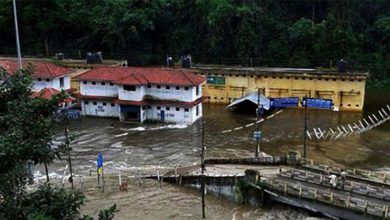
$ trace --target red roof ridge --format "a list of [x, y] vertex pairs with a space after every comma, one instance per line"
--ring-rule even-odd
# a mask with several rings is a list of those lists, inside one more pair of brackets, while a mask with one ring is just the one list
[[133, 81], [133, 83], [145, 85], [150, 84], [162, 84], [173, 85], [192, 86], [201, 84], [205, 79], [189, 71], [170, 69], [161, 68], [153, 67], [146, 67], [141, 68], [137, 67], [130, 67], [108, 66], [99, 66], [83, 73], [75, 77], [76, 79], [81, 80], [103, 80], [114, 82], [119, 84], [121, 80], [126, 81]]
[[49, 72], [51, 76], [55, 76], [54, 75], [51, 69], [48, 64], [49, 63], [45, 63], [45, 65]]
[[188, 76], [186, 71], [181, 70], [181, 71], [188, 80], [194, 85], [196, 85], [196, 83], [191, 79], [192, 78]]
[[[88, 70], [74, 77], [75, 78], [78, 79], [80, 77], [92, 71], [93, 70], [97, 68], [92, 68], [92, 69]], [[98, 67], [97, 67], [98, 68]]]
[[143, 77], [143, 81], [144, 79], [147, 83], [148, 85], [150, 83], [148, 79], [142, 74], [138, 74], [142, 79]]
[[[133, 73], [131, 73], [130, 76], [133, 75], [140, 84], [143, 84], [137, 75]], [[146, 82], [147, 82], [147, 81], [146, 80]]]
[[112, 82], [116, 83], [120, 83], [119, 82], [130, 77], [134, 77], [136, 81], [137, 80], [142, 86], [142, 83], [136, 75], [132, 73], [129, 74], [129, 75], [122, 77], [118, 79], [112, 81]]

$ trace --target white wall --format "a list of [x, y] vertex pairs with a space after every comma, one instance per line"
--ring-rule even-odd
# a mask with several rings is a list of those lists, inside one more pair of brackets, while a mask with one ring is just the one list
[[[158, 105], [155, 105], [150, 108], [151, 109], [147, 108], [146, 111], [146, 115], [148, 120], [157, 120], [157, 121], [161, 119], [160, 115], [162, 110], [164, 111], [165, 117], [165, 122], [174, 123], [181, 123], [190, 124], [193, 122], [192, 117], [192, 108], [188, 108], [189, 112], [185, 112], [185, 108], [187, 108], [187, 107], [167, 106], [159, 106], [161, 110], [157, 109]], [[179, 108], [179, 111], [176, 111], [176, 107]], [[169, 107], [169, 110], [166, 109], [166, 107]]]
[[[195, 97], [193, 101], [198, 99], [198, 98], [202, 97], [202, 93], [203, 93], [202, 89], [202, 85], [197, 85], [199, 86], [194, 86], [193, 89], [194, 89], [193, 92], [194, 90], [193, 96]], [[198, 95], [196, 95], [196, 87], [198, 87]]]
[[[117, 97], [118, 95], [118, 85], [114, 84], [109, 85], [111, 84], [108, 82], [103, 82], [104, 84], [103, 86], [101, 81], [85, 81], [81, 80], [80, 83], [80, 92], [82, 95], [93, 96], [98, 96]], [[92, 84], [92, 82], [95, 82], [95, 85]]]
[[[84, 81], [80, 81], [80, 91], [82, 95], [97, 96], [117, 97], [121, 100], [136, 101], [141, 101], [145, 95], [153, 96], [159, 99], [174, 100], [189, 102], [194, 101], [202, 96], [202, 86], [198, 85], [199, 92], [196, 96], [196, 86], [190, 87], [186, 91], [184, 86], [180, 86], [178, 91], [175, 86], [171, 86], [167, 89], [166, 85], [160, 85], [160, 88], [157, 88], [157, 85], [151, 85], [151, 89], [146, 86], [137, 86], [135, 91], [128, 91], [123, 89], [123, 85], [111, 85], [107, 81], [103, 86], [100, 81], [95, 81], [95, 85], [92, 85], [92, 81], [85, 81], [88, 83], [84, 85]], [[178, 107], [180, 111], [176, 111], [177, 106], [159, 106], [160, 110], [157, 109], [157, 105], [152, 106], [151, 108], [145, 107], [144, 110], [141, 106], [140, 117], [141, 122], [148, 120], [160, 120], [160, 116], [161, 110], [164, 110], [165, 116], [165, 122], [172, 123], [180, 123], [191, 124], [202, 116], [202, 104], [198, 104], [199, 114], [196, 116], [196, 106], [188, 108], [188, 112], [185, 112], [185, 107]], [[87, 115], [107, 117], [120, 117], [120, 109], [119, 105], [116, 105], [112, 108], [109, 102], [104, 107], [102, 101], [88, 101], [90, 105], [86, 105], [84, 100], [81, 105], [82, 107], [82, 114]], [[97, 105], [93, 105], [93, 102], [97, 102]]]
[[141, 108], [140, 106], [140, 112], [141, 110], [140, 117], [140, 121], [141, 123], [145, 121], [147, 118], [147, 108], [146, 106], [142, 106]]
[[151, 85], [151, 88], [146, 88], [145, 93], [145, 95], [150, 95], [156, 97], [160, 99], [168, 99], [189, 102], [196, 100], [195, 95], [194, 97], [195, 91], [195, 87], [186, 87], [189, 89], [185, 91], [185, 87], [181, 86], [178, 86], [179, 90], [176, 89], [176, 86], [169, 85], [169, 89], [167, 89], [167, 85], [160, 85], [160, 87], [158, 90], [157, 85]]
[[122, 85], [118, 85], [118, 89], [119, 99], [122, 100], [139, 101], [141, 101], [143, 98], [145, 94], [145, 90], [144, 86], [136, 86], [136, 91], [130, 91], [124, 90], [124, 86]]
[[[191, 112], [192, 116], [193, 122], [200, 118], [201, 116], [202, 118], [202, 109], [203, 111], [202, 107], [202, 103], [197, 104], [199, 105], [193, 107]], [[196, 115], [196, 110], [197, 106], [199, 111], [198, 115]]]
[[[111, 102], [107, 101], [108, 102], [104, 101], [83, 100], [81, 103], [82, 111], [82, 115], [90, 116], [109, 117], [119, 117], [119, 106], [118, 104], [114, 104], [114, 106], [111, 106]], [[106, 106], [103, 105], [103, 103], [106, 103]], [[88, 102], [88, 104], [85, 103]], [[96, 103], [96, 105], [93, 104]]]
[[62, 78], [62, 77], [54, 78], [53, 81], [53, 85], [52, 83], [53, 88], [58, 89], [56, 90], [61, 90], [61, 89], [65, 90], [70, 89], [70, 78], [69, 76], [65, 76], [63, 77], [64, 79], [64, 86], [62, 87], [60, 87], [60, 78]]
[[33, 84], [32, 91], [39, 91], [45, 88], [54, 88], [53, 83], [53, 79], [39, 78], [34, 78], [33, 80]]
[[45, 88], [53, 88], [59, 90], [65, 90], [70, 89], [70, 77], [68, 76], [64, 76], [64, 86], [62, 87], [60, 87], [60, 77], [52, 79], [42, 78], [33, 78], [33, 85], [32, 90], [35, 91], [39, 91]]

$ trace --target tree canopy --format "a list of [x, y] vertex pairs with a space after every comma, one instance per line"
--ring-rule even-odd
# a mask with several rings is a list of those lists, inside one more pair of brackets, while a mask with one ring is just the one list
[[[52, 148], [50, 144], [52, 140], [56, 124], [54, 120], [54, 114], [58, 107], [58, 100], [64, 99], [63, 92], [51, 100], [30, 97], [32, 81], [31, 74], [31, 69], [19, 70], [14, 73], [8, 73], [0, 66], [0, 171], [0, 219], [34, 219], [38, 220], [61, 219], [93, 219], [88, 216], [80, 216], [80, 208], [84, 201], [84, 195], [79, 191], [53, 190], [47, 185], [42, 185], [38, 190], [27, 192], [27, 184], [33, 179], [30, 166], [41, 164], [50, 164], [58, 155], [57, 149]], [[103, 210], [99, 216], [101, 220], [108, 220], [113, 218], [113, 213], [117, 210], [115, 205], [107, 210]]]
[[[177, 58], [189, 52], [195, 62], [233, 65], [254, 65], [304, 67], [329, 67], [341, 58], [347, 59], [349, 67], [359, 69], [370, 70], [375, 81], [387, 80], [390, 73], [389, 54], [390, 2], [386, 0], [260, 0], [137, 0], [17, 0], [23, 54], [52, 56], [56, 52], [63, 52], [66, 56], [77, 57], [80, 51], [102, 51], [106, 58], [127, 58], [130, 65], [150, 65], [163, 64], [167, 54]], [[12, 0], [2, 0], [0, 4], [0, 54], [15, 54], [14, 32], [12, 12]]]

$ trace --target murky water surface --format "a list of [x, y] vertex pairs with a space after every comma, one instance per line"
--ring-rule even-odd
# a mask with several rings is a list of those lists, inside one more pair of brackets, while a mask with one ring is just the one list
[[[144, 124], [129, 124], [121, 123], [115, 119], [85, 118], [79, 121], [71, 122], [69, 128], [74, 139], [72, 145], [74, 150], [73, 163], [75, 174], [87, 174], [90, 169], [95, 169], [96, 156], [99, 152], [103, 153], [105, 161], [105, 172], [133, 171], [142, 168], [159, 167], [172, 167], [176, 165], [186, 165], [198, 162], [201, 142], [201, 120], [191, 126], [179, 125]], [[390, 121], [378, 127], [359, 136], [352, 136], [334, 141], [308, 141], [308, 156], [313, 159], [324, 163], [337, 164], [365, 169], [390, 171]], [[126, 197], [115, 195], [106, 195], [109, 201], [118, 199], [128, 201], [119, 208], [130, 212], [122, 211], [116, 215], [122, 219], [147, 219], [200, 219], [200, 200], [196, 191], [170, 186], [158, 190], [153, 182], [146, 192], [144, 188], [139, 198], [140, 188], [136, 186], [132, 186], [133, 191], [128, 193]], [[204, 104], [205, 138], [207, 149], [207, 157], [244, 157], [253, 156], [255, 147], [253, 136], [254, 127], [222, 135], [221, 131], [250, 123], [255, 120], [255, 115], [238, 114], [228, 110], [223, 105], [208, 105]], [[269, 154], [285, 154], [290, 150], [302, 150], [303, 134], [303, 111], [296, 109], [286, 109], [281, 114], [263, 123], [261, 127], [264, 137], [261, 143], [261, 150]], [[208, 201], [208, 216], [214, 219], [303, 219], [309, 217], [308, 213], [283, 206], [267, 207], [260, 209], [255, 209], [239, 205], [217, 198], [209, 196]], [[334, 127], [338, 125], [359, 121], [362, 117], [390, 104], [390, 93], [382, 92], [368, 92], [364, 112], [333, 112], [314, 110], [309, 111], [308, 128], [320, 127], [325, 128]], [[50, 171], [61, 175], [65, 169], [65, 162], [57, 161], [50, 167]], [[59, 128], [56, 142], [64, 139], [63, 128]], [[95, 213], [94, 208], [86, 208], [87, 212]], [[92, 207], [96, 207], [96, 201], [91, 200]]]

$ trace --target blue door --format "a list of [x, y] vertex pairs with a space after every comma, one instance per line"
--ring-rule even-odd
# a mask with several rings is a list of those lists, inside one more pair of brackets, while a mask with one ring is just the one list
[[165, 120], [165, 112], [166, 111], [162, 110], [160, 112], [160, 119], [163, 123]]

